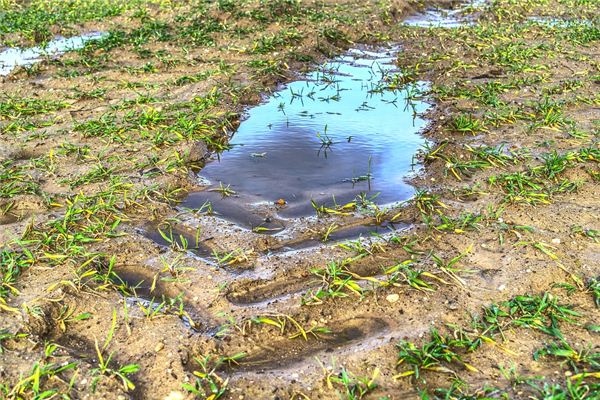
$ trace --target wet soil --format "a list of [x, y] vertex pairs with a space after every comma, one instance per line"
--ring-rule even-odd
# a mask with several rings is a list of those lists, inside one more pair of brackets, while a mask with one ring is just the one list
[[[512, 366], [524, 377], [542, 376], [546, 383], [561, 385], [575, 372], [565, 363], [545, 357], [534, 361], [532, 354], [554, 339], [536, 329], [509, 327], [499, 345], [488, 344], [462, 356], [477, 372], [458, 362], [442, 364], [454, 372], [424, 371], [420, 378], [398, 376], [408, 363], [398, 364], [398, 342], [409, 341], [419, 346], [428, 340], [432, 328], [456, 335], [458, 325], [474, 333], [473, 318], [485, 307], [522, 295], [549, 292], [580, 314], [576, 324], [559, 323], [568, 343], [597, 351], [598, 335], [586, 327], [596, 325], [600, 316], [587, 282], [600, 275], [598, 204], [597, 160], [572, 163], [559, 176], [577, 184], [577, 191], [554, 192], [546, 203], [507, 201], [506, 189], [491, 178], [543, 164], [547, 151], [577, 151], [594, 143], [599, 115], [593, 71], [599, 55], [594, 47], [563, 41], [564, 51], [551, 58], [536, 59], [526, 69], [516, 70], [520, 58], [506, 63], [487, 52], [502, 45], [476, 36], [493, 26], [513, 35], [508, 25], [545, 12], [526, 1], [518, 7], [463, 9], [458, 2], [443, 2], [448, 12], [426, 12], [402, 22], [412, 8], [403, 2], [387, 3], [342, 1], [342, 16], [353, 15], [343, 4], [361, 14], [350, 28], [340, 22], [339, 30], [381, 33], [392, 45], [382, 53], [382, 38], [357, 34], [339, 42], [308, 22], [301, 29], [309, 38], [295, 45], [296, 51], [321, 62], [293, 61], [282, 74], [262, 75], [247, 66], [254, 58], [238, 48], [254, 48], [257, 32], [242, 40], [228, 34], [216, 37], [217, 46], [196, 49], [180, 60], [153, 70], [139, 48], [116, 49], [101, 68], [84, 66], [65, 83], [66, 65], [44, 61], [32, 77], [18, 68], [2, 83], [8, 92], [26, 97], [31, 89], [47, 100], [60, 91], [69, 107], [58, 107], [41, 121], [21, 112], [3, 119], [0, 140], [28, 157], [6, 157], [32, 169], [18, 176], [19, 185], [33, 180], [42, 189], [2, 199], [0, 246], [18, 254], [31, 245], [41, 249], [12, 285], [17, 290], [1, 304], [1, 330], [30, 335], [26, 338], [0, 339], [0, 393], [9, 398], [31, 398], [35, 389], [18, 384], [36, 362], [78, 362], [73, 388], [69, 389], [70, 371], [42, 379], [42, 386], [82, 398], [184, 399], [197, 397], [184, 388], [206, 373], [221, 387], [227, 381], [226, 399], [336, 399], [357, 385], [357, 380], [345, 387], [334, 379], [344, 370], [378, 384], [362, 398], [419, 399], [423, 392], [452, 386], [455, 377], [465, 382], [464, 397], [491, 385], [512, 398], [540, 397], [531, 385], [517, 384], [503, 374], [499, 366]], [[198, 137], [164, 145], [161, 135], [174, 120], [150, 122], [155, 111], [211, 93], [212, 87], [224, 88], [223, 101], [212, 108], [187, 110], [203, 115], [201, 133], [213, 122], [223, 141], [197, 146]], [[567, 126], [534, 126], [530, 119], [503, 115], [477, 132], [457, 132], [455, 118], [466, 113], [479, 119], [508, 105], [517, 107], [556, 91], [570, 101], [563, 112], [576, 122], [576, 134]], [[136, 389], [127, 390], [117, 376], [106, 373], [92, 389], [98, 360], [95, 342], [102, 346], [107, 335], [112, 337], [104, 354], [114, 353], [112, 368], [136, 363], [141, 369], [130, 377]], [[471, 149], [485, 145], [518, 155], [517, 160], [461, 172], [456, 165], [470, 159]], [[118, 113], [117, 131], [102, 123], [99, 132], [113, 131], [112, 136], [82, 134], [74, 126], [112, 116], [120, 105], [138, 102], [145, 114], [134, 121]], [[468, 97], [466, 89], [510, 83], [520, 78], [519, 89], [500, 91], [496, 107]], [[78, 193], [104, 195], [76, 215], [93, 217], [64, 223], [65, 209]], [[330, 54], [337, 71], [322, 97], [305, 98], [309, 90], [322, 84], [321, 67]], [[408, 285], [404, 274], [391, 279], [393, 269], [404, 264], [431, 275], [421, 275], [430, 289]], [[554, 26], [518, 32], [527, 45], [552, 43]], [[367, 93], [380, 82], [387, 83], [398, 71], [406, 80], [403, 90]], [[112, 176], [78, 185], [68, 183], [97, 169], [98, 164], [113, 169]], [[433, 89], [412, 110], [404, 100], [413, 88]], [[353, 200], [360, 192], [381, 193], [372, 203], [335, 207]], [[190, 78], [220, 67], [216, 59], [235, 66], [204, 81]], [[328, 298], [321, 293], [336, 289], [335, 277], [357, 283]], [[40, 234], [27, 241], [33, 231], [55, 233], [68, 224], [70, 231], [52, 236], [56, 249]], [[575, 73], [581, 79], [576, 102], [565, 89]], [[74, 250], [67, 244], [91, 232], [103, 232]], [[455, 277], [439, 265], [458, 256]], [[52, 357], [43, 355], [46, 340], [60, 345]], [[156, 39], [149, 48], [164, 51], [178, 48]], [[13, 121], [26, 119], [34, 125], [23, 130], [10, 127]], [[325, 126], [333, 144], [323, 149], [317, 134], [325, 135]], [[317, 215], [310, 199], [331, 209]], [[528, 83], [537, 70], [545, 75], [541, 82]], [[71, 308], [74, 316], [90, 312], [89, 319], [64, 317]], [[224, 197], [219, 181], [237, 193]], [[280, 21], [265, 28], [273, 32], [290, 21]], [[357, 92], [340, 91], [340, 99], [330, 100], [346, 84]], [[465, 223], [464, 215], [482, 216], [473, 224]], [[325, 271], [332, 266], [344, 266], [335, 276]], [[101, 207], [113, 198], [119, 198], [107, 212]], [[96, 88], [107, 89], [108, 97], [97, 97]], [[565, 18], [573, 11], [555, 4]], [[168, 11], [149, 10], [156, 19]], [[373, 47], [348, 42], [378, 42]], [[65, 54], [61, 60], [78, 60], [75, 55]], [[172, 84], [183, 76], [187, 85]], [[386, 73], [372, 66], [378, 60]], [[105, 50], [94, 50], [99, 61]]]

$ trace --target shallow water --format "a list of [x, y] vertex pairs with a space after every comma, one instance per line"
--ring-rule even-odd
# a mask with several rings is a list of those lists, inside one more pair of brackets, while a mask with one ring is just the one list
[[88, 41], [102, 38], [107, 33], [95, 32], [85, 34], [69, 38], [58, 37], [50, 41], [43, 47], [34, 47], [25, 49], [17, 48], [8, 48], [0, 52], [0, 76], [7, 76], [12, 70], [18, 66], [30, 66], [41, 61], [47, 57], [56, 57], [66, 52], [82, 48]]
[[464, 13], [471, 8], [478, 8], [485, 4], [487, 0], [473, 0], [464, 3], [455, 9], [431, 8], [406, 18], [403, 22], [404, 25], [428, 28], [434, 27], [449, 28], [456, 28], [461, 26], [472, 25], [473, 21]]
[[[377, 203], [384, 204], [405, 200], [412, 196], [414, 190], [405, 180], [413, 170], [413, 156], [425, 140], [418, 134], [427, 122], [417, 115], [425, 112], [430, 105], [413, 98], [419, 89], [424, 89], [424, 84], [420, 83], [399, 91], [382, 90], [396, 73], [394, 65], [395, 54], [354, 50], [328, 63], [322, 69], [288, 85], [275, 93], [262, 104], [251, 108], [230, 142], [233, 148], [206, 164], [199, 175], [212, 184], [207, 190], [190, 194], [182, 206], [197, 209], [208, 200], [216, 212], [231, 220], [254, 226], [263, 219], [265, 211], [279, 199], [285, 200], [288, 204], [276, 214], [284, 216], [298, 216], [314, 214], [310, 200], [320, 203], [331, 203], [334, 195], [337, 203], [352, 201], [362, 191], [374, 197]], [[226, 198], [218, 191], [221, 183], [237, 193]]]

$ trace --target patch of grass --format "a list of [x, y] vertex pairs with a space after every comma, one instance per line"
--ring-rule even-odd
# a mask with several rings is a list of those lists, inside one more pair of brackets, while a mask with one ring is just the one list
[[0, 121], [5, 120], [12, 120], [35, 115], [51, 113], [68, 107], [68, 103], [63, 100], [52, 99], [34, 98], [23, 97], [12, 95], [14, 96], [3, 96], [0, 99]]
[[303, 296], [302, 303], [310, 305], [321, 304], [325, 299], [332, 298], [347, 297], [352, 294], [362, 297], [367, 290], [358, 283], [362, 280], [374, 281], [378, 284], [381, 284], [377, 279], [368, 277], [362, 277], [355, 274], [348, 270], [344, 262], [340, 262], [330, 261], [325, 268], [312, 269], [311, 272], [322, 279], [322, 286], [318, 289], [309, 291]]
[[0, 38], [6, 38], [9, 33], [16, 33], [24, 39], [43, 42], [52, 38], [51, 28], [58, 25], [63, 26], [73, 24], [79, 24], [87, 21], [98, 20], [119, 15], [128, 9], [142, 3], [141, 1], [105, 0], [88, 0], [84, 2], [73, 0], [55, 1], [33, 0], [24, 5], [16, 3], [9, 3], [0, 15]]
[[41, 190], [38, 183], [34, 179], [30, 173], [30, 168], [24, 164], [18, 164], [11, 160], [0, 162], [0, 198], [12, 198], [19, 195], [30, 194], [41, 194]]
[[[73, 379], [64, 378], [67, 372], [75, 370], [77, 366], [77, 362], [60, 362], [54, 361], [56, 356], [54, 354], [59, 347], [57, 344], [47, 343], [44, 348], [44, 354], [42, 358], [34, 363], [28, 375], [21, 378], [12, 388], [8, 385], [4, 386], [4, 391], [8, 398], [31, 398], [42, 399], [60, 395], [69, 397], [75, 382]], [[73, 376], [77, 376], [74, 372]]]
[[396, 375], [395, 378], [400, 378], [409, 376], [413, 376], [418, 380], [425, 371], [432, 371], [456, 375], [455, 371], [450, 368], [453, 364], [458, 364], [471, 371], [476, 372], [477, 369], [464, 361], [462, 354], [472, 348], [472, 342], [466, 338], [455, 338], [449, 335], [443, 336], [435, 329], [430, 332], [430, 339], [420, 347], [411, 342], [405, 341], [401, 341], [398, 345], [399, 350], [398, 359], [398, 365], [407, 365], [409, 369]]
[[[33, 264], [36, 261], [33, 255], [27, 248], [23, 248], [18, 251], [16, 251], [5, 249], [0, 250], [0, 300], [5, 300], [11, 294], [17, 294], [19, 293], [15, 286], [16, 281], [23, 271]], [[0, 302], [0, 308], [6, 307]]]
[[378, 386], [376, 382], [380, 372], [378, 368], [374, 370], [371, 376], [358, 376], [349, 371], [345, 368], [341, 368], [340, 372], [331, 371], [326, 374], [326, 380], [328, 387], [336, 389], [341, 397], [347, 400], [358, 400], [366, 398], [367, 395], [375, 390]]
[[475, 135], [479, 132], [485, 130], [485, 127], [481, 121], [474, 116], [470, 114], [461, 114], [454, 117], [450, 124], [450, 129], [455, 132]]
[[554, 337], [561, 338], [562, 334], [559, 329], [559, 322], [576, 323], [576, 319], [580, 317], [579, 313], [575, 311], [568, 305], [561, 304], [559, 298], [545, 291], [542, 295], [527, 295], [517, 296], [508, 301], [492, 305], [483, 309], [482, 315], [474, 319], [474, 326], [484, 335], [492, 337], [498, 335], [504, 337], [504, 332], [511, 327], [521, 327], [535, 329]]
[[534, 353], [534, 359], [538, 360], [543, 357], [551, 357], [560, 360], [563, 364], [567, 364], [573, 371], [577, 372], [589, 370], [594, 371], [600, 371], [600, 352], [594, 352], [592, 347], [590, 346], [584, 349], [575, 349], [565, 340], [563, 339], [558, 342], [549, 344]]

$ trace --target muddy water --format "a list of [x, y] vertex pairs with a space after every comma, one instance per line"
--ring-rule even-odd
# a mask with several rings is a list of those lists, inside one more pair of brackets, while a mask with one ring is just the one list
[[68, 51], [79, 49], [84, 47], [85, 43], [91, 40], [102, 38], [107, 33], [93, 32], [69, 38], [58, 37], [50, 41], [43, 47], [35, 47], [26, 49], [16, 48], [10, 48], [0, 51], [0, 76], [8, 75], [16, 66], [30, 66], [42, 60], [47, 57], [56, 57], [61, 55]]
[[[262, 104], [251, 109], [231, 140], [232, 148], [207, 164], [199, 175], [211, 184], [206, 190], [191, 194], [183, 203], [184, 207], [198, 208], [207, 201], [211, 202], [213, 209], [226, 218], [248, 225], [256, 225], [278, 199], [284, 199], [287, 205], [277, 210], [277, 216], [292, 217], [315, 214], [310, 201], [331, 204], [335, 200], [339, 204], [353, 200], [360, 192], [375, 197], [375, 202], [382, 204], [405, 200], [413, 194], [413, 188], [404, 180], [413, 170], [413, 156], [425, 140], [418, 134], [427, 122], [418, 115], [430, 107], [416, 97], [425, 84], [420, 83], [395, 91], [386, 89], [396, 73], [394, 65], [395, 55], [391, 52], [376, 52], [353, 50], [344, 56], [333, 60], [318, 70], [276, 92]], [[223, 185], [237, 193], [225, 198], [219, 189]]]

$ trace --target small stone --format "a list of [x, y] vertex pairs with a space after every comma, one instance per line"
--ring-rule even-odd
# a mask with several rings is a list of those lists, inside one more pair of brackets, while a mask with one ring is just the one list
[[550, 241], [554, 244], [560, 244], [561, 242], [562, 241], [558, 238], [555, 238]]
[[126, 400], [126, 397], [123, 395], [118, 395], [117, 398], [117, 400]]
[[160, 342], [156, 345], [155, 350], [155, 352], [159, 352], [165, 347], [164, 343]]
[[394, 303], [398, 301], [399, 299], [399, 295], [394, 293], [387, 296], [386, 299], [389, 303]]
[[565, 376], [568, 377], [572, 376], [573, 375], [571, 371], [565, 371]]
[[506, 289], [506, 285], [504, 284], [503, 284], [498, 287], [498, 291], [504, 291]]

